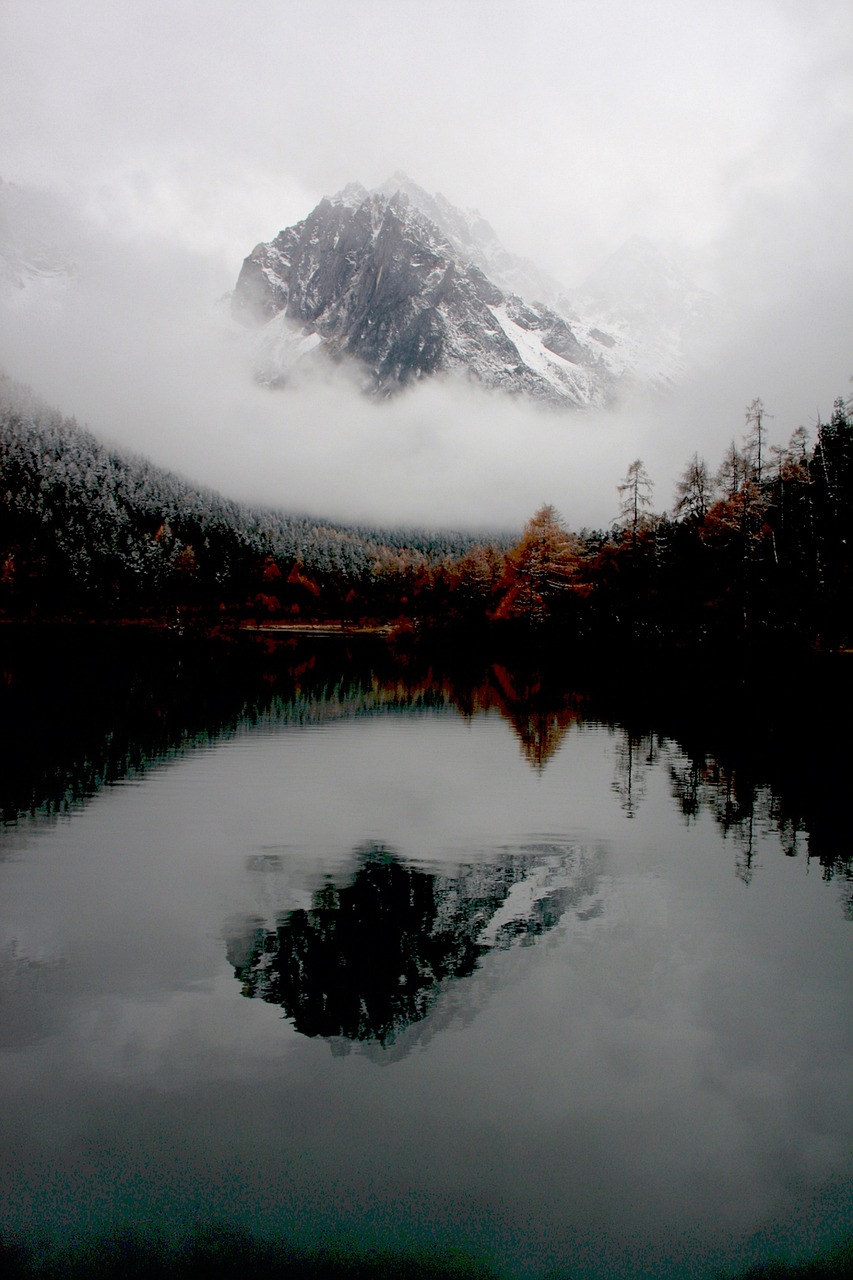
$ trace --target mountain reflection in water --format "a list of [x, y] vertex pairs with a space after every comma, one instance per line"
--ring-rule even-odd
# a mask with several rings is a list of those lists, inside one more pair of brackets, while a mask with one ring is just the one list
[[515, 851], [497, 859], [441, 873], [407, 864], [386, 847], [373, 843], [357, 851], [358, 869], [346, 884], [327, 883], [314, 894], [310, 908], [293, 910], [272, 929], [254, 918], [231, 926], [227, 954], [245, 995], [280, 1005], [296, 1030], [307, 1036], [391, 1046], [408, 1027], [428, 1017], [454, 980], [469, 978], [487, 953], [529, 943], [555, 926], [570, 908], [587, 917], [598, 914], [596, 859], [578, 847], [547, 843]]
[[[399, 1254], [481, 1257], [504, 1280], [638, 1276], [702, 1280], [837, 1242], [852, 1218], [851, 1003], [849, 751], [836, 729], [846, 724], [853, 668], [829, 659], [773, 673], [757, 668], [580, 668], [564, 653], [503, 655], [333, 641], [310, 645], [247, 636], [204, 638], [0, 630], [0, 1167], [5, 1229], [42, 1257], [49, 1242], [119, 1240], [128, 1228], [168, 1242], [218, 1224], [295, 1250], [350, 1249], [379, 1262], [369, 1274], [396, 1274]], [[82, 1274], [58, 1255], [43, 1275]]]

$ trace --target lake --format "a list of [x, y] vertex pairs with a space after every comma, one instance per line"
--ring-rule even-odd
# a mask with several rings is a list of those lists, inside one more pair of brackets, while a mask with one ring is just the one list
[[74, 1244], [128, 1230], [175, 1241], [212, 1223], [301, 1250], [458, 1260], [508, 1278], [730, 1275], [762, 1260], [815, 1254], [849, 1235], [853, 1202], [853, 1057], [849, 671], [840, 660], [781, 675], [583, 671], [393, 655], [384, 645], [246, 640], [218, 646], [153, 636], [25, 634], [0, 635], [0, 709], [3, 715], [0, 851], [0, 1153], [4, 1229], [27, 1242]]

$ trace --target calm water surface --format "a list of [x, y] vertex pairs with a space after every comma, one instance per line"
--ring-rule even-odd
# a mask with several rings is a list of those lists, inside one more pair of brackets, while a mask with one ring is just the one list
[[[26, 741], [32, 812], [9, 815], [0, 835], [0, 1187], [7, 1230], [72, 1239], [132, 1226], [176, 1234], [216, 1221], [309, 1247], [463, 1250], [508, 1276], [709, 1276], [766, 1258], [815, 1251], [850, 1231], [853, 1154], [849, 828], [820, 831], [841, 861], [819, 860], [791, 763], [795, 799], [759, 780], [747, 788], [716, 756], [598, 715], [574, 695], [532, 707], [505, 672], [492, 673], [490, 697], [359, 673], [305, 688], [289, 667], [275, 691], [206, 726], [153, 733], [172, 705], [138, 688], [142, 745], [133, 753], [133, 715], [99, 703], [92, 738], [75, 756], [76, 728], [41, 704], [39, 735], [22, 726], [20, 700], [8, 708], [7, 730]], [[828, 743], [790, 743], [812, 759]]]

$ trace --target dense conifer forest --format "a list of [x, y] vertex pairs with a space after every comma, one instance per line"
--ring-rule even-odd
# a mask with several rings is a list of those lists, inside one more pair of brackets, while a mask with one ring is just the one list
[[548, 637], [581, 644], [639, 644], [653, 648], [726, 646], [738, 642], [838, 650], [852, 641], [851, 556], [853, 533], [853, 402], [836, 398], [829, 421], [817, 423], [813, 439], [799, 426], [785, 448], [768, 445], [766, 410], [759, 399], [747, 406], [743, 432], [714, 467], [695, 452], [686, 463], [669, 511], [655, 511], [653, 481], [638, 458], [617, 481], [621, 518], [608, 529], [571, 531], [551, 505], [539, 509], [516, 538], [421, 530], [357, 528], [241, 505], [199, 488], [141, 458], [116, 452], [5, 377], [0, 386], [0, 618], [143, 619], [174, 626], [287, 625], [321, 622], [348, 625], [392, 624], [403, 634], [450, 632]]
[[349, 617], [388, 609], [392, 600], [385, 584], [405, 568], [436, 565], [462, 556], [477, 541], [472, 535], [443, 531], [353, 528], [230, 501], [140, 457], [116, 451], [9, 379], [0, 376], [0, 611], [8, 616], [111, 616], [173, 618], [174, 612], [232, 617]]

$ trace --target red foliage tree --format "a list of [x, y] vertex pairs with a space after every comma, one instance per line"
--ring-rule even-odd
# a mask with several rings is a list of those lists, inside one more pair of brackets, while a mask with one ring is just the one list
[[552, 617], [576, 586], [580, 567], [580, 555], [576, 540], [566, 529], [554, 507], [545, 504], [525, 526], [520, 540], [507, 556], [500, 586], [501, 597], [495, 618], [516, 619], [523, 618], [535, 624], [543, 622]]

